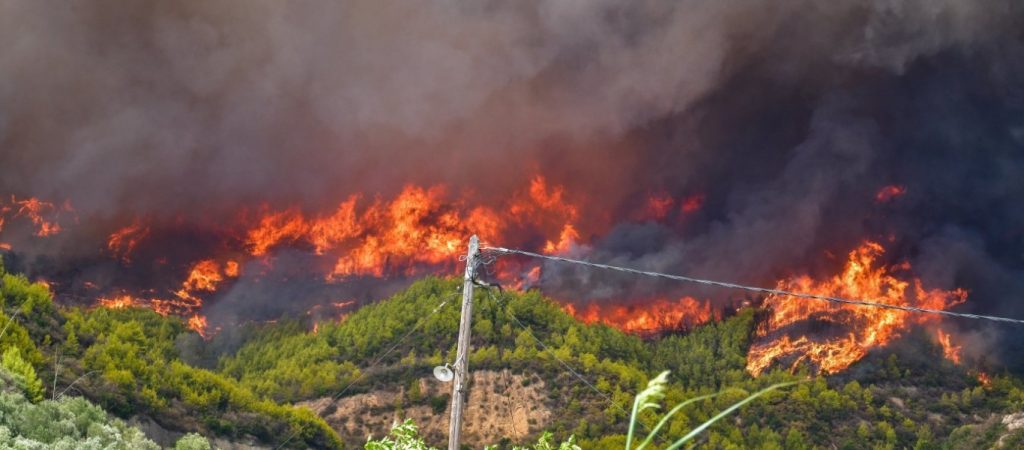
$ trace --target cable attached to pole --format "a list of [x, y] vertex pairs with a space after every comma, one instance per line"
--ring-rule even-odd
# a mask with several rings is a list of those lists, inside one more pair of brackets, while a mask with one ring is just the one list
[[559, 262], [580, 265], [607, 270], [705, 285], [725, 288], [742, 290], [764, 294], [826, 301], [835, 303], [898, 310], [910, 312], [932, 314], [954, 317], [1024, 325], [1024, 320], [994, 316], [965, 313], [900, 305], [896, 305], [853, 299], [789, 291], [785, 290], [744, 285], [734, 283], [710, 280], [617, 266], [537, 253], [521, 250], [498, 247], [482, 246], [480, 249], [500, 254], [513, 254]]

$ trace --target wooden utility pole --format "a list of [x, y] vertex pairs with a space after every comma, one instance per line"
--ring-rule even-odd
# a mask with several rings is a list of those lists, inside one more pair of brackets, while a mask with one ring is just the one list
[[464, 406], [467, 390], [466, 386], [469, 373], [468, 368], [468, 361], [470, 350], [470, 343], [474, 278], [474, 274], [479, 245], [478, 237], [474, 234], [470, 239], [466, 261], [459, 333], [458, 338], [456, 359], [454, 366], [454, 374], [449, 435], [449, 450], [460, 450], [460, 437]]

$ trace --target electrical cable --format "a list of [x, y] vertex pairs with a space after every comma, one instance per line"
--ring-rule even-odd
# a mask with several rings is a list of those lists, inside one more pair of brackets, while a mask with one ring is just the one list
[[481, 246], [481, 250], [502, 254], [515, 254], [559, 262], [575, 264], [596, 268], [640, 275], [674, 280], [732, 289], [736, 289], [772, 295], [790, 296], [799, 298], [819, 300], [843, 304], [899, 310], [910, 312], [933, 314], [962, 318], [1019, 324], [1024, 325], [1024, 319], [1017, 319], [986, 315], [982, 315], [924, 308], [902, 305], [896, 305], [837, 297], [804, 293], [711, 280], [675, 275], [573, 259], [558, 256], [546, 255], [522, 250], [497, 247]]

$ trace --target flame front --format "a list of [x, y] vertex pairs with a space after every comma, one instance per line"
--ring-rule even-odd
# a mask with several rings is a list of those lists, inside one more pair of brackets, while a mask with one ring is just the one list
[[308, 245], [319, 255], [336, 255], [332, 270], [325, 277], [330, 281], [339, 281], [351, 276], [381, 276], [394, 273], [411, 275], [419, 265], [437, 266], [450, 262], [463, 251], [465, 237], [476, 233], [483, 241], [499, 239], [509, 224], [537, 224], [543, 229], [558, 227], [561, 231], [557, 242], [549, 241], [548, 246], [554, 252], [565, 250], [580, 236], [572, 222], [576, 217], [576, 208], [567, 202], [561, 187], [549, 187], [544, 177], [535, 177], [525, 192], [515, 196], [504, 208], [466, 207], [464, 201], [446, 201], [446, 189], [442, 186], [426, 187], [407, 185], [391, 202], [378, 198], [368, 202], [357, 194], [343, 201], [332, 215], [308, 217], [295, 208], [277, 212], [264, 211], [257, 225], [246, 232], [247, 249], [252, 256], [262, 256], [278, 245]]
[[[179, 269], [184, 278], [165, 291], [120, 289], [116, 286], [98, 291], [100, 306], [115, 308], [142, 306], [184, 317], [191, 328], [208, 337], [206, 318], [201, 314], [204, 301], [241, 276], [243, 264], [252, 271], [248, 275], [257, 278], [262, 270], [272, 269], [276, 251], [281, 248], [304, 249], [316, 258], [323, 283], [341, 283], [352, 277], [408, 276], [449, 271], [464, 250], [464, 238], [475, 233], [486, 242], [532, 242], [533, 247], [547, 254], [567, 254], [608, 229], [596, 214], [581, 222], [580, 208], [562, 186], [550, 184], [543, 176], [533, 176], [528, 184], [501, 202], [476, 203], [472, 191], [454, 195], [443, 185], [425, 186], [407, 185], [392, 198], [359, 194], [347, 196], [326, 213], [310, 213], [297, 207], [240, 209], [234, 222], [219, 223], [207, 232], [220, 237], [217, 253], [202, 253], [198, 258], [175, 261], [160, 257], [149, 266]], [[757, 330], [746, 368], [756, 376], [777, 361], [794, 366], [806, 361], [824, 372], [838, 372], [864, 356], [869, 349], [888, 343], [909, 325], [933, 321], [933, 317], [897, 311], [771, 296], [764, 301], [771, 315]], [[778, 282], [779, 289], [943, 310], [965, 300], [964, 291], [924, 290], [919, 280], [903, 281], [891, 273], [909, 269], [908, 264], [881, 268], [876, 262], [885, 250], [878, 243], [866, 242], [852, 252], [841, 274], [818, 282], [805, 275]], [[567, 311], [586, 323], [602, 322], [628, 332], [644, 334], [663, 330], [686, 329], [721, 317], [710, 301], [684, 297], [676, 299], [630, 299], [612, 304], [566, 304]], [[12, 199], [0, 203], [0, 226], [22, 217], [36, 236], [44, 237], [62, 231], [55, 215], [72, 209], [35, 199]], [[676, 198], [664, 192], [654, 192], [629, 216], [638, 221], [682, 221], [705, 206], [703, 192]], [[158, 239], [166, 224], [140, 219], [111, 233], [105, 243], [108, 254], [125, 266], [132, 265], [137, 251]], [[535, 285], [540, 279], [541, 266], [534, 265], [498, 278], [518, 281], [520, 287]], [[935, 331], [948, 359], [959, 362], [960, 348], [945, 331]], [[902, 186], [887, 186], [878, 192], [876, 200], [887, 201], [906, 192]], [[336, 319], [345, 316], [349, 303], [326, 315]]]
[[[543, 236], [558, 236], [557, 240], [546, 240], [547, 252], [556, 253], [568, 251], [581, 236], [575, 224], [577, 209], [569, 200], [562, 187], [550, 185], [543, 177], [535, 176], [527, 186], [502, 204], [491, 207], [469, 205], [471, 198], [466, 195], [453, 199], [445, 187], [440, 185], [427, 187], [408, 185], [391, 200], [358, 194], [347, 197], [328, 214], [308, 214], [296, 207], [274, 210], [265, 206], [255, 212], [240, 212], [236, 223], [224, 224], [225, 229], [213, 231], [218, 235], [231, 236], [223, 245], [230, 257], [213, 256], [190, 263], [184, 279], [170, 295], [149, 292], [135, 297], [120, 291], [99, 304], [109, 307], [148, 306], [160, 313], [185, 316], [189, 326], [206, 336], [206, 319], [199, 314], [204, 301], [228, 281], [239, 277], [241, 264], [235, 257], [272, 269], [274, 251], [284, 247], [306, 249], [325, 262], [322, 280], [326, 283], [340, 283], [351, 277], [409, 276], [449, 270], [463, 251], [466, 237], [475, 233], [485, 240], [501, 240], [511, 226]], [[158, 226], [137, 218], [133, 223], [110, 234], [105, 244], [109, 253], [125, 265], [133, 264], [134, 252], [159, 235]]]
[[[907, 311], [841, 304], [772, 294], [765, 301], [765, 306], [769, 311], [769, 316], [755, 331], [755, 340], [748, 355], [747, 370], [755, 375], [761, 374], [776, 361], [788, 361], [791, 368], [807, 361], [823, 372], [834, 373], [844, 369], [864, 356], [868, 350], [884, 345], [900, 335], [910, 325], [937, 321], [935, 315], [913, 314]], [[842, 273], [826, 280], [816, 281], [805, 275], [780, 281], [776, 289], [827, 296], [860, 299], [881, 303], [943, 310], [966, 301], [966, 291], [925, 290], [918, 278], [908, 282], [895, 277], [892, 272], [909, 270], [909, 263], [888, 267], [879, 265], [877, 260], [885, 251], [879, 243], [865, 242], [850, 253]], [[814, 328], [813, 338], [807, 333], [806, 328]]]
[[599, 305], [592, 303], [581, 308], [569, 303], [564, 306], [565, 310], [579, 320], [586, 323], [604, 323], [630, 333], [645, 334], [667, 330], [689, 329], [714, 319], [720, 319], [720, 312], [712, 307], [710, 301], [702, 302], [690, 297], [683, 297], [676, 300], [659, 299], [637, 303], [633, 306], [610, 304]]

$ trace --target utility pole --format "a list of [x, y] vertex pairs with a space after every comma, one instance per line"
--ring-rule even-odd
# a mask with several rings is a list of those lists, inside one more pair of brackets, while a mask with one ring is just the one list
[[466, 383], [469, 374], [468, 367], [468, 359], [470, 351], [470, 341], [472, 314], [472, 306], [475, 268], [479, 247], [479, 238], [475, 234], [470, 238], [466, 262], [460, 323], [454, 372], [448, 450], [460, 450], [460, 437], [465, 397], [467, 392]]

